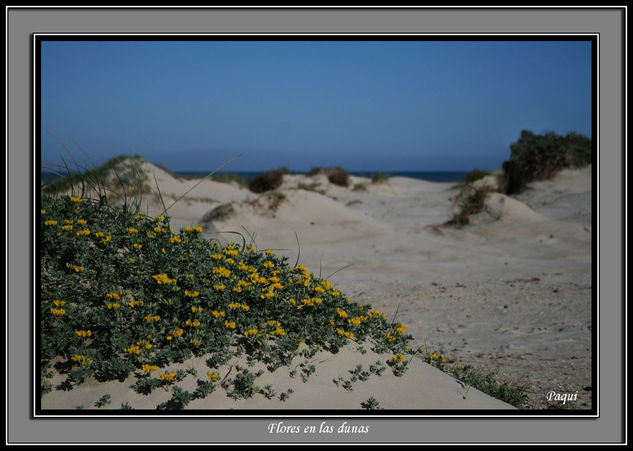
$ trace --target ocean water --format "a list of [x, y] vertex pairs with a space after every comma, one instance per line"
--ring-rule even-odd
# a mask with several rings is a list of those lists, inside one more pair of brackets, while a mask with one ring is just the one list
[[[412, 178], [435, 182], [456, 182], [463, 178], [467, 171], [380, 171], [376, 171], [349, 171], [352, 175], [371, 178], [372, 175], [379, 172], [390, 176], [399, 176]], [[266, 171], [255, 172], [250, 170], [249, 172], [224, 172], [218, 173], [218, 175], [227, 174], [233, 174], [243, 177], [247, 182]], [[42, 181], [48, 184], [58, 178], [57, 174], [45, 171], [41, 172]], [[190, 176], [200, 174], [207, 174], [212, 171], [207, 172], [189, 171], [174, 171], [177, 175]]]

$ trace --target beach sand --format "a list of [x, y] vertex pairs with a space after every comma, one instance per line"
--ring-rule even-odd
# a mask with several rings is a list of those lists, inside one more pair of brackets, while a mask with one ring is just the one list
[[[325, 176], [285, 175], [283, 185], [273, 193], [255, 194], [239, 186], [205, 180], [168, 210], [175, 232], [188, 225], [201, 225], [207, 238], [241, 242], [238, 231], [261, 250], [269, 248], [325, 278], [353, 301], [368, 304], [386, 313], [388, 319], [403, 323], [415, 340], [412, 344], [429, 352], [440, 351], [454, 364], [471, 365], [484, 374], [492, 371], [496, 378], [525, 386], [533, 408], [591, 409], [592, 372], [591, 177], [591, 167], [577, 170], [564, 170], [552, 180], [533, 183], [525, 192], [513, 197], [491, 192], [484, 211], [471, 218], [471, 224], [460, 228], [444, 225], [454, 214], [455, 185], [392, 176], [385, 184], [354, 176], [350, 187], [333, 186]], [[351, 392], [333, 384], [337, 376], [347, 379], [357, 362], [365, 366], [391, 356], [364, 354], [350, 347], [336, 355], [314, 356], [323, 361], [306, 383], [288, 376], [283, 368], [257, 379], [258, 386], [274, 383], [277, 394], [293, 386], [295, 391], [285, 402], [259, 395], [247, 400], [231, 400], [222, 389], [187, 406], [194, 409], [360, 409], [360, 403], [372, 396], [386, 409], [500, 409], [512, 407], [471, 388], [467, 390], [461, 383], [416, 358], [405, 375], [397, 379], [388, 368], [382, 376], [356, 382]], [[53, 391], [42, 398], [42, 408], [88, 408], [104, 393], [112, 394], [111, 409], [126, 401], [135, 408], [154, 408], [171, 396], [161, 388], [149, 397], [132, 392], [127, 382], [85, 383], [70, 392]], [[176, 178], [147, 162], [144, 170], [154, 172], [167, 206], [198, 182]], [[546, 400], [547, 392], [578, 393], [577, 400], [564, 405]], [[148, 196], [144, 207], [150, 215], [161, 214], [162, 205]], [[221, 205], [232, 214], [210, 221], [212, 210]], [[198, 369], [199, 380], [207, 373], [203, 358], [189, 364]], [[193, 375], [186, 383], [196, 385]]]

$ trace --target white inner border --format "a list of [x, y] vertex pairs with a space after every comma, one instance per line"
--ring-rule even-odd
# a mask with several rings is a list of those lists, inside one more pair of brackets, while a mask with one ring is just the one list
[[[494, 33], [490, 32], [480, 33], [394, 33], [387, 32], [373, 33], [347, 33], [335, 32], [313, 33], [263, 33], [259, 32], [247, 33], [126, 33], [84, 33], [61, 32], [57, 33], [33, 33], [33, 84], [32, 88], [33, 98], [33, 161], [36, 161], [36, 150], [42, 151], [36, 148], [37, 141], [36, 118], [37, 105], [36, 92], [37, 73], [40, 68], [40, 62], [36, 61], [37, 37], [84, 36], [114, 36], [118, 37], [129, 36], [134, 41], [143, 36], [166, 36], [167, 38], [177, 36], [299, 36], [340, 36], [346, 38], [341, 40], [350, 41], [347, 37], [354, 36], [416, 36], [422, 37], [429, 36], [457, 36], [466, 38], [470, 36], [477, 37], [488, 36], [495, 37], [506, 36], [510, 37], [523, 36], [537, 36], [541, 37], [548, 36], [556, 37], [565, 36], [577, 36], [596, 37], [596, 68], [596, 105], [592, 105], [592, 109], [596, 107], [597, 135], [591, 138], [597, 143], [597, 180], [595, 186], [592, 185], [592, 190], [597, 189], [596, 197], [597, 203], [596, 259], [592, 264], [597, 264], [597, 287], [592, 287], [592, 291], [596, 289], [597, 315], [596, 322], [592, 326], [597, 328], [596, 333], [597, 339], [595, 344], [592, 343], [592, 351], [597, 347], [596, 377], [597, 387], [591, 387], [595, 391], [600, 385], [600, 319], [600, 224], [600, 138], [600, 33]], [[37, 368], [35, 356], [39, 354], [35, 348], [37, 327], [34, 313], [33, 318], [33, 366], [34, 370], [33, 399], [33, 418], [40, 418], [282, 418], [395, 418], [542, 418], [600, 418], [600, 389], [596, 395], [596, 415], [590, 415], [574, 416], [573, 411], [568, 415], [538, 415], [538, 410], [532, 410], [537, 414], [527, 415], [468, 415], [464, 414], [448, 415], [320, 415], [311, 414], [299, 415], [284, 415], [284, 410], [279, 410], [279, 414], [259, 415], [252, 414], [236, 415], [210, 415], [206, 414], [190, 415], [183, 414], [179, 415], [149, 415], [145, 414], [135, 415], [117, 415], [113, 414], [107, 415], [36, 415], [36, 400], [39, 395], [35, 381], [41, 378], [35, 374]], [[33, 173], [33, 204], [35, 205], [36, 182], [38, 178], [34, 164]], [[627, 43], [625, 38], [625, 92], [629, 86], [626, 78], [627, 70], [626, 61], [627, 57], [626, 48]], [[36, 246], [33, 245], [33, 274], [36, 274], [35, 262], [38, 261], [36, 253]], [[34, 244], [37, 237], [35, 237], [37, 215], [34, 210], [33, 220]], [[626, 148], [628, 127], [625, 119], [625, 167], [626, 169]], [[35, 305], [37, 298], [37, 288], [34, 277], [33, 291]], [[625, 339], [623, 344], [626, 350], [627, 329], [625, 324]], [[625, 282], [623, 297], [626, 301], [627, 286]], [[625, 377], [627, 377], [627, 371], [626, 362], [627, 355], [625, 351]], [[628, 102], [625, 96], [625, 118]], [[626, 208], [626, 191], [627, 187], [625, 178], [625, 210]], [[625, 229], [625, 238], [624, 249], [626, 249], [626, 228]], [[6, 93], [8, 97], [8, 82], [7, 80]], [[282, 6], [273, 8], [291, 8]], [[626, 210], [624, 219], [626, 227]], [[625, 260], [625, 278], [626, 274], [626, 258]], [[123, 8], [131, 8], [134, 6], [127, 6]], [[625, 317], [627, 311], [625, 302]], [[8, 102], [7, 104], [7, 118], [8, 116]], [[68, 8], [77, 8], [70, 5]], [[342, 5], [334, 8], [343, 8]], [[7, 50], [8, 55], [8, 43], [6, 43]], [[8, 314], [6, 320], [8, 326]], [[33, 310], [35, 313], [36, 305]], [[6, 79], [8, 80], [8, 71]]]

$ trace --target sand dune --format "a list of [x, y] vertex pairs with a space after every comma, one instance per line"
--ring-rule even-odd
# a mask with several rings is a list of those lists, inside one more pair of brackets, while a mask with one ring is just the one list
[[[276, 249], [276, 253], [304, 265], [317, 274], [331, 279], [332, 283], [354, 301], [370, 304], [407, 325], [407, 331], [416, 338], [415, 344], [431, 351], [440, 349], [454, 362], [473, 365], [482, 372], [494, 372], [498, 378], [525, 385], [534, 407], [546, 408], [545, 394], [550, 391], [579, 393], [577, 402], [566, 408], [590, 408], [591, 402], [591, 168], [563, 171], [552, 180], [534, 183], [524, 193], [513, 197], [491, 192], [484, 211], [473, 217], [470, 225], [460, 228], [445, 226], [455, 211], [455, 185], [392, 176], [386, 183], [373, 183], [367, 178], [353, 177], [349, 188], [330, 184], [325, 176], [286, 175], [279, 190], [258, 195], [236, 186], [205, 180], [169, 210], [174, 229], [194, 224], [204, 226], [204, 236], [235, 242], [236, 236], [224, 232], [239, 231], [260, 249]], [[263, 399], [230, 402], [218, 393], [190, 408], [305, 408], [353, 408], [372, 395], [386, 408], [418, 409], [469, 408], [495, 409], [511, 407], [472, 389], [466, 400], [460, 394], [462, 389], [456, 381], [419, 360], [411, 365], [410, 372], [401, 379], [390, 376], [389, 383], [369, 380], [358, 392], [344, 393], [332, 383], [333, 374], [347, 371], [354, 359], [375, 359], [350, 350], [330, 359], [307, 385], [299, 382], [295, 393], [284, 403]], [[197, 181], [178, 180], [148, 162], [144, 168], [155, 175], [167, 205], [190, 189]], [[125, 384], [87, 387], [73, 394], [73, 407], [105, 390], [117, 394], [116, 403], [131, 396]], [[152, 214], [161, 213], [162, 204], [148, 196], [144, 207]], [[46, 398], [49, 407], [59, 406], [65, 394], [50, 393]], [[131, 398], [141, 406], [155, 406], [160, 399]], [[283, 385], [298, 382], [272, 378]], [[224, 215], [211, 212], [223, 205]]]

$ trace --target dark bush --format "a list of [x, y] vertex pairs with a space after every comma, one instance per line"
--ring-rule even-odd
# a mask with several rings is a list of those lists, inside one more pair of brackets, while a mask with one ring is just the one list
[[328, 175], [328, 179], [330, 183], [341, 186], [346, 187], [349, 185], [350, 181], [349, 173], [345, 170], [340, 168], [332, 168]]
[[472, 183], [485, 177], [490, 174], [488, 173], [490, 172], [480, 170], [478, 169], [474, 169], [466, 173], [460, 182], [462, 184], [467, 184]]
[[510, 160], [505, 161], [502, 167], [504, 171], [502, 189], [506, 194], [510, 194], [522, 191], [530, 182], [549, 179], [562, 169], [568, 167], [581, 167], [590, 164], [592, 159], [592, 140], [576, 133], [568, 133], [565, 137], [549, 131], [543, 135], [537, 135], [528, 130], [523, 130], [518, 141], [512, 144]]
[[374, 183], [383, 183], [387, 182], [390, 177], [390, 174], [383, 173], [379, 172], [372, 174], [371, 179], [373, 184]]
[[314, 167], [306, 174], [309, 176], [314, 176], [320, 174], [324, 174], [327, 176], [330, 183], [345, 187], [349, 186], [350, 182], [349, 172], [341, 167], [330, 167], [324, 168], [318, 167]]
[[248, 186], [249, 190], [255, 193], [261, 193], [267, 191], [273, 190], [277, 188], [282, 185], [283, 179], [284, 169], [275, 169], [264, 173], [254, 178], [249, 182]]
[[471, 186], [467, 186], [457, 195], [457, 201], [460, 208], [459, 212], [454, 215], [452, 219], [447, 222], [448, 225], [455, 225], [460, 227], [470, 223], [469, 217], [480, 212], [485, 208], [485, 201], [489, 193], [490, 189], [485, 187], [481, 188], [474, 188]]
[[223, 204], [206, 213], [202, 218], [202, 222], [210, 222], [224, 219], [230, 216], [234, 211], [233, 207], [231, 203], [226, 203], [228, 204]]

